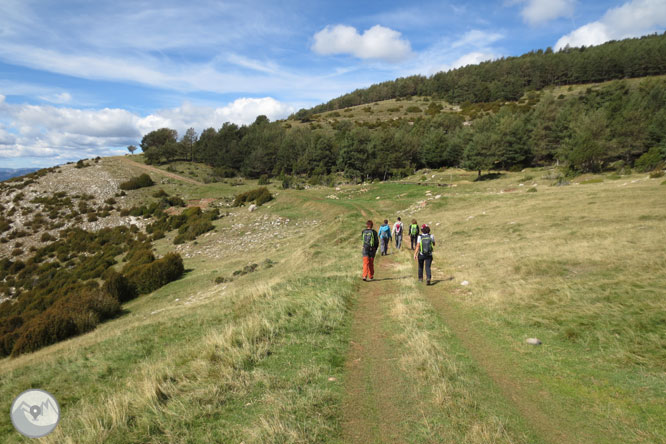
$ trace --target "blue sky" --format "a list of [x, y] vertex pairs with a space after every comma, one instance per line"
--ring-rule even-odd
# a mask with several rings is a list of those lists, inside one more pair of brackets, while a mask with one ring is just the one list
[[414, 74], [430, 75], [438, 71], [540, 48], [599, 44], [609, 40], [665, 31], [666, 25], [666, 0], [593, 1], [571, 0], [507, 0], [468, 2], [340, 1], [336, 2], [298, 1], [140, 1], [0, 0], [0, 167], [49, 166], [81, 158], [125, 153], [128, 144], [137, 144], [146, 132], [165, 126], [177, 129], [181, 135], [190, 126], [200, 131], [208, 127], [220, 127], [223, 122], [250, 123], [260, 113], [275, 121], [303, 107], [309, 107], [370, 84]]

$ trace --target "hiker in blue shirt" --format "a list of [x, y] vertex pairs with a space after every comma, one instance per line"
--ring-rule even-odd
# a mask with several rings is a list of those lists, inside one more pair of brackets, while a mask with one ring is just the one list
[[387, 219], [385, 219], [383, 224], [379, 227], [378, 233], [380, 241], [381, 255], [388, 255], [388, 249], [389, 243], [392, 238], [391, 229]]

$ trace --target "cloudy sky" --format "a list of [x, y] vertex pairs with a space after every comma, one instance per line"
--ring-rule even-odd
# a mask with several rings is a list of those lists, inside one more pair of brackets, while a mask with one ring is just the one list
[[227, 1], [115, 0], [0, 0], [0, 167], [49, 166], [81, 158], [125, 153], [128, 144], [137, 144], [146, 132], [165, 126], [177, 129], [181, 135], [190, 126], [199, 131], [208, 127], [220, 127], [223, 122], [250, 123], [261, 113], [274, 120], [370, 84], [403, 76], [432, 73], [503, 56], [519, 55], [532, 49], [599, 44], [611, 40], [666, 30], [666, 0], [597, 1], [593, 0], [505, 0], [469, 2], [341, 1], [257, 0]]

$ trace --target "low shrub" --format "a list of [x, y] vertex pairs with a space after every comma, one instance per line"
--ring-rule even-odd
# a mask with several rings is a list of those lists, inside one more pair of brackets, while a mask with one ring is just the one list
[[41, 242], [47, 242], [55, 240], [56, 238], [51, 235], [50, 233], [46, 232], [42, 234], [41, 239], [40, 237]]
[[526, 191], [532, 193], [537, 192], [537, 188], [533, 187], [531, 188], [530, 188]]
[[258, 181], [258, 185], [266, 185], [270, 184], [270, 182], [269, 177], [265, 174], [263, 175], [261, 175]]
[[663, 177], [665, 173], [664, 172], [663, 170], [654, 170], [656, 171], [652, 171], [649, 175], [650, 178], [659, 178]]
[[167, 194], [163, 189], [160, 188], [159, 190], [155, 191], [152, 195], [152, 197], [159, 198], [168, 196], [168, 192]]
[[134, 299], [137, 295], [136, 288], [132, 285], [126, 277], [114, 270], [110, 269], [106, 274], [106, 278], [103, 285], [103, 290], [115, 298], [121, 303]]
[[252, 264], [244, 266], [243, 269], [237, 270], [233, 272], [233, 276], [242, 276], [256, 271], [258, 267], [258, 264]]
[[65, 297], [58, 299], [55, 303], [42, 313], [34, 317], [23, 325], [11, 351], [11, 356], [17, 356], [24, 353], [34, 351], [45, 346], [94, 329], [99, 323], [116, 315], [120, 312], [120, 303], [116, 298], [94, 286], [86, 286]]
[[120, 184], [119, 186], [121, 190], [132, 190], [151, 186], [155, 184], [149, 175], [145, 173], [141, 174], [141, 175], [131, 178], [127, 181]]
[[212, 174], [214, 177], [221, 178], [232, 178], [236, 176], [236, 171], [230, 168], [226, 167], [217, 167], [212, 170]]
[[127, 277], [130, 283], [133, 284], [139, 294], [145, 294], [156, 290], [166, 284], [180, 278], [184, 272], [184, 268], [181, 256], [176, 253], [169, 253], [162, 258], [154, 261], [150, 263], [138, 266], [128, 272]]
[[234, 201], [234, 206], [240, 206], [250, 202], [254, 202], [257, 206], [261, 206], [262, 204], [268, 202], [274, 198], [266, 187], [261, 187], [256, 189], [248, 191], [244, 193], [237, 195]]
[[645, 153], [638, 158], [635, 163], [635, 168], [640, 172], [646, 172], [651, 171], [657, 168], [663, 161], [661, 151], [658, 147], [652, 147]]

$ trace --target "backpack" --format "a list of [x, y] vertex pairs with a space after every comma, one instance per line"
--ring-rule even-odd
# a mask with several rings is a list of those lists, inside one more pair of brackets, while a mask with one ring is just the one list
[[390, 237], [390, 229], [388, 225], [382, 225], [380, 228], [380, 237], [384, 239]]
[[402, 233], [402, 223], [399, 223], [396, 227], [396, 235], [401, 235]]
[[425, 256], [432, 256], [433, 250], [433, 241], [430, 235], [424, 235], [421, 237], [420, 246], [420, 253]]
[[374, 241], [374, 234], [373, 230], [367, 229], [363, 231], [362, 235], [363, 239], [363, 247], [371, 250], [375, 248]]
[[416, 235], [418, 232], [418, 226], [417, 224], [414, 224], [410, 225], [410, 234], [412, 235]]

